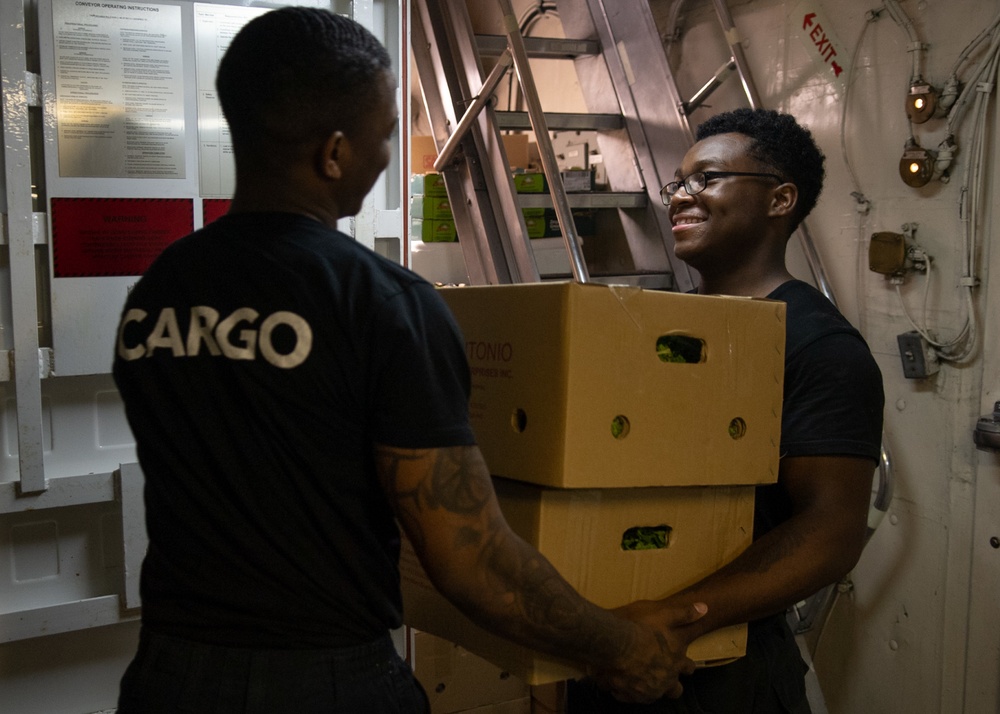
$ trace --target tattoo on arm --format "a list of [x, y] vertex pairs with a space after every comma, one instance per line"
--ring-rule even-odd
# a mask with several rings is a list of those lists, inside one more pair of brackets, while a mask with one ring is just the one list
[[379, 447], [377, 454], [384, 491], [394, 503], [397, 515], [418, 551], [425, 547], [428, 535], [421, 525], [429, 511], [444, 511], [452, 523], [451, 544], [454, 549], [472, 557], [476, 563], [475, 608], [509, 634], [511, 628], [539, 648], [566, 656], [571, 652], [577, 657], [581, 648], [597, 661], [607, 661], [621, 656], [629, 646], [634, 632], [581, 597], [536, 550], [517, 537], [489, 507], [493, 498], [492, 485], [476, 450], [463, 447], [417, 451]]
[[[427, 451], [418, 451], [380, 447], [378, 453], [384, 490], [395, 503], [397, 515], [406, 526], [411, 538], [423, 540], [424, 536], [420, 526], [420, 516], [425, 510], [442, 509], [452, 514], [469, 517], [470, 523], [480, 515], [490, 498], [489, 482], [480, 477], [469, 476], [475, 466], [469, 463], [471, 457], [470, 450], [464, 447], [457, 447]], [[483, 536], [471, 525], [459, 529], [455, 545], [459, 547], [476, 544]]]

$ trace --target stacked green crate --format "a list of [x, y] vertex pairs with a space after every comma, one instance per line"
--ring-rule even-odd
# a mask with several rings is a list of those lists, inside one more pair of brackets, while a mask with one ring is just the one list
[[[529, 238], [558, 237], [562, 235], [555, 210], [550, 208], [524, 208], [522, 209]], [[572, 214], [577, 235], [581, 237], [592, 236], [595, 232], [595, 213], [593, 209], [572, 209]]]
[[411, 236], [419, 239], [426, 243], [433, 242], [457, 242], [457, 233], [442, 175], [434, 173], [411, 175], [410, 194]]
[[[554, 208], [522, 208], [529, 238], [558, 237], [562, 235]], [[544, 173], [530, 172], [514, 174], [514, 183], [517, 193], [524, 194], [548, 193], [548, 186]], [[593, 209], [572, 209], [572, 215], [578, 236], [589, 236], [595, 233], [595, 213]]]
[[522, 213], [524, 217], [528, 235], [530, 239], [545, 237], [546, 229], [545, 208], [539, 207], [532, 207], [528, 208], [522, 208]]

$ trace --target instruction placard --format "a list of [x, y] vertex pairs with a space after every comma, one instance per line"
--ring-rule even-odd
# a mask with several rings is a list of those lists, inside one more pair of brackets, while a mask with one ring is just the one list
[[118, 178], [162, 178], [181, 179], [185, 177], [184, 133], [185, 129], [181, 7], [177, 6], [86, 0], [57, 3], [53, 8], [53, 27], [59, 172], [60, 177]]

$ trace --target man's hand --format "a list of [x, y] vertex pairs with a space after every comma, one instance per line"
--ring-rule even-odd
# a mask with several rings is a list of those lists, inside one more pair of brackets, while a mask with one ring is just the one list
[[617, 614], [636, 623], [637, 635], [634, 644], [615, 669], [594, 674], [595, 680], [619, 700], [627, 702], [648, 703], [664, 697], [677, 698], [684, 691], [678, 676], [693, 673], [696, 664], [686, 656], [687, 648], [693, 638], [685, 627], [701, 618], [707, 611], [707, 605], [702, 603], [680, 606], [667, 605], [662, 601], [638, 601], [614, 610]]

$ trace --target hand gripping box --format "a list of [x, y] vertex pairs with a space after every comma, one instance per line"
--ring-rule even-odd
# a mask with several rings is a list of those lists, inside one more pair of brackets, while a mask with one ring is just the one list
[[551, 487], [578, 488], [760, 484], [777, 480], [784, 359], [784, 302], [742, 298], [690, 295], [592, 283], [559, 282], [444, 288], [440, 290], [463, 332], [473, 381], [469, 414], [491, 474]]
[[[495, 477], [498, 500], [507, 521], [516, 533], [537, 548], [579, 593], [601, 607], [614, 608], [639, 599], [660, 599], [700, 580], [733, 559], [749, 545], [752, 535], [754, 486], [569, 489], [549, 488]], [[522, 647], [475, 625], [434, 589], [408, 542], [404, 541], [401, 564], [405, 624], [453, 642], [533, 685], [579, 677], [583, 673], [569, 663]], [[695, 640], [687, 654], [700, 664], [724, 663], [745, 654], [746, 625], [720, 629]]]

